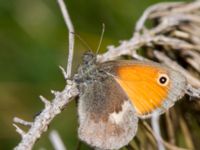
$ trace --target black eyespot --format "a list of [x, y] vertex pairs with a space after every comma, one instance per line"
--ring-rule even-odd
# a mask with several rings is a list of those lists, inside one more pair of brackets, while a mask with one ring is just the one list
[[157, 79], [157, 83], [162, 86], [164, 86], [168, 85], [169, 81], [169, 78], [167, 74], [159, 74]]
[[161, 76], [159, 79], [160, 84], [165, 84], [167, 82], [167, 78], [165, 76]]

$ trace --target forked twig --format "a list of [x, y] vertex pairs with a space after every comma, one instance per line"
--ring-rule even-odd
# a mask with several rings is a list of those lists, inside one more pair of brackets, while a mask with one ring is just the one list
[[57, 0], [58, 3], [60, 7], [63, 17], [69, 32], [69, 43], [68, 56], [68, 60], [66, 72], [66, 76], [65, 79], [67, 79], [71, 77], [72, 65], [73, 58], [74, 48], [74, 40], [75, 40], [74, 36], [73, 32], [74, 34], [74, 28], [68, 12], [66, 5], [63, 0]]
[[[78, 94], [78, 91], [76, 87], [75, 83], [72, 82], [68, 80], [68, 83], [62, 92], [58, 92], [52, 91], [55, 97], [54, 98], [51, 102], [46, 99], [42, 96], [40, 96], [41, 101], [45, 104], [45, 107], [39, 115], [35, 118], [34, 122], [28, 123], [25, 121], [21, 121], [23, 120], [14, 118], [14, 122], [19, 123], [23, 125], [29, 125], [30, 127], [29, 131], [26, 133], [20, 129], [17, 125], [13, 125], [15, 126], [18, 133], [21, 134], [22, 138], [21, 142], [15, 147], [15, 150], [31, 150], [37, 140], [41, 137], [42, 133], [46, 131], [48, 128], [48, 126], [55, 116], [57, 116], [61, 111], [70, 101], [72, 99]], [[68, 12], [63, 0], [58, 0], [58, 2], [66, 24], [69, 31], [69, 52], [68, 59], [67, 72], [66, 73], [62, 67], [61, 69], [65, 78], [66, 79], [67, 79], [71, 76], [72, 62], [73, 58], [74, 42], [74, 34], [71, 33], [75, 31], [74, 30], [72, 23], [68, 14]]]

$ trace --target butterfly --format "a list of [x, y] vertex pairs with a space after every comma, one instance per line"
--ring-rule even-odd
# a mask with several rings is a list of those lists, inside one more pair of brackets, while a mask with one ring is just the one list
[[80, 94], [79, 93], [78, 108], [79, 123], [78, 134], [80, 139], [93, 147], [103, 149], [118, 149], [128, 144], [136, 134], [138, 125], [138, 119], [151, 117], [154, 112], [161, 114], [173, 106], [176, 101], [184, 96], [186, 85], [186, 78], [178, 72], [170, 68], [155, 62], [130, 60], [118, 60], [101, 63], [97, 62], [95, 54], [91, 52], [86, 52], [83, 57], [83, 62], [78, 69], [78, 73], [74, 76], [74, 80], [77, 84]]

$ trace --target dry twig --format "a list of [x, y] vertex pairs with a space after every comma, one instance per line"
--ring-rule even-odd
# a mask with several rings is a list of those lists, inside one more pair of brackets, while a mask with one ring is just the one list
[[54, 130], [50, 132], [49, 138], [51, 142], [52, 143], [55, 150], [67, 150], [63, 143], [63, 142], [60, 137], [57, 131]]

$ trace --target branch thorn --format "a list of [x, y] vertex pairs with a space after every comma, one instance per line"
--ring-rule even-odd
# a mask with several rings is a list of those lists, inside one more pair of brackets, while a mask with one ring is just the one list
[[45, 105], [45, 107], [47, 107], [51, 105], [52, 104], [48, 101], [50, 100], [48, 100], [44, 97], [41, 95], [39, 97], [41, 100]]
[[22, 138], [25, 134], [25, 132], [15, 124], [12, 125], [16, 128], [16, 132], [20, 134]]

